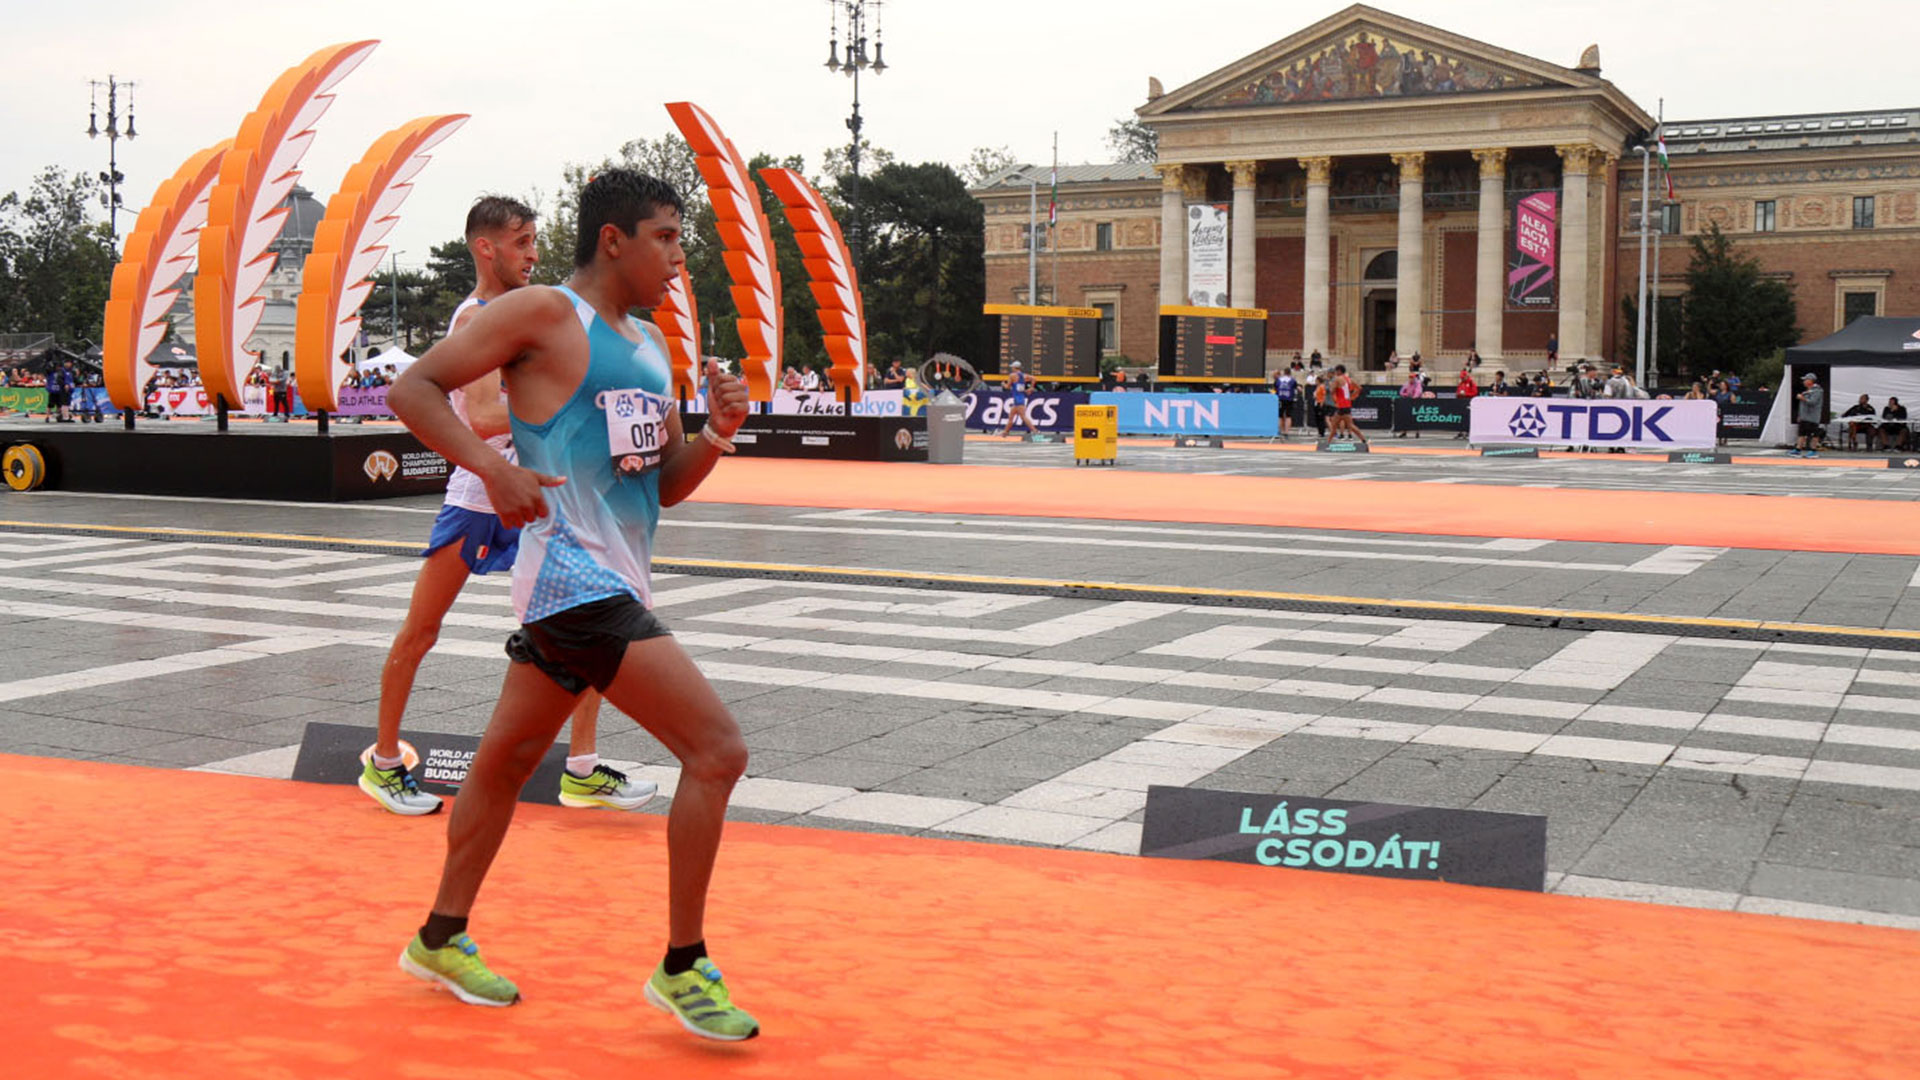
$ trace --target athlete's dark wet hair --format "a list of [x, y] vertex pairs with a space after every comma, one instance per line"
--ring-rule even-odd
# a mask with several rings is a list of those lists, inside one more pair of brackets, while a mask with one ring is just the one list
[[578, 204], [575, 268], [584, 268], [593, 262], [598, 249], [598, 240], [602, 226], [612, 224], [628, 237], [635, 235], [639, 222], [667, 208], [684, 214], [683, 200], [669, 183], [632, 169], [615, 168], [605, 170], [590, 179], [581, 191]]
[[537, 221], [537, 212], [522, 202], [511, 197], [498, 195], [484, 195], [476, 200], [467, 217], [464, 237], [470, 242], [480, 234], [506, 229], [511, 229]]

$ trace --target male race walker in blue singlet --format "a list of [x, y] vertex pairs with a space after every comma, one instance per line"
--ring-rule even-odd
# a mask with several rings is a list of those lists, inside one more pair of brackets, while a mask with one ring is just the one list
[[[433, 909], [399, 961], [404, 971], [446, 987], [468, 1004], [511, 1005], [519, 997], [515, 984], [491, 971], [466, 931], [469, 913], [513, 816], [519, 791], [584, 690], [595, 687], [676, 755], [682, 766], [668, 824], [669, 908], [666, 954], [643, 988], [647, 999], [699, 1036], [736, 1042], [759, 1034], [758, 1021], [736, 1005], [703, 940], [705, 902], [731, 791], [746, 769], [747, 749], [737, 724], [704, 676], [650, 610], [650, 552], [659, 510], [687, 498], [709, 473], [748, 413], [746, 386], [707, 362], [708, 423], [696, 439], [685, 438], [659, 331], [625, 313], [658, 305], [683, 265], [680, 198], [668, 184], [627, 169], [608, 169], [580, 192], [574, 274], [565, 287], [518, 289], [483, 308], [467, 328], [437, 344], [392, 387], [390, 406], [426, 444], [479, 476], [504, 525], [524, 526], [513, 574], [513, 599], [523, 625], [506, 643], [510, 664], [499, 701], [450, 815], [447, 857]], [[459, 419], [446, 395], [493, 370], [503, 372], [518, 463], [505, 460]]]
[[[494, 511], [479, 476], [455, 465], [449, 480], [445, 500], [422, 556], [426, 559], [411, 594], [409, 609], [382, 669], [375, 744], [362, 755], [363, 769], [357, 785], [386, 810], [408, 816], [432, 814], [441, 809], [441, 797], [420, 790], [406, 760], [398, 733], [420, 662], [437, 641], [441, 625], [469, 575], [510, 569], [515, 560], [519, 530], [505, 527]], [[446, 331], [451, 335], [490, 301], [527, 284], [538, 260], [535, 211], [515, 199], [484, 195], [468, 212], [465, 235], [477, 278], [475, 289], [456, 309]], [[658, 793], [656, 783], [629, 780], [624, 773], [600, 763], [596, 751], [599, 695], [585, 694], [573, 716], [569, 754], [559, 793], [562, 806], [637, 809]], [[512, 461], [512, 442], [498, 374], [491, 372], [449, 396], [455, 413], [501, 455]]]
[[1015, 419], [1019, 420], [1027, 427], [1030, 434], [1037, 434], [1037, 430], [1027, 412], [1028, 395], [1030, 383], [1019, 361], [1013, 361], [1005, 384], [1007, 396], [1005, 400], [1006, 413], [1002, 428], [997, 434], [1004, 435], [1009, 433]]

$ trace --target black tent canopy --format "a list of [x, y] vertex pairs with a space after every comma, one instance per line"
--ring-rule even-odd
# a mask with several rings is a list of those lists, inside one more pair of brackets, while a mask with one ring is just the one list
[[1920, 366], [1920, 317], [1860, 317], [1834, 334], [1814, 342], [1789, 348], [1786, 352], [1786, 363], [1797, 366], [1836, 365]]

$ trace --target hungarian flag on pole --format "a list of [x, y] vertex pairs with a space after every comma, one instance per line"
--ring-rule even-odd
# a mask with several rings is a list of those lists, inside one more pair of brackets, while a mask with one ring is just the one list
[[1669, 159], [1663, 133], [1657, 137], [1657, 155], [1662, 176], [1665, 186], [1667, 201], [1673, 201], [1675, 193], [1670, 171]]
[[1055, 227], [1057, 223], [1057, 189], [1058, 185], [1057, 172], [1057, 160], [1050, 175], [1050, 188], [1048, 222], [1049, 228]]

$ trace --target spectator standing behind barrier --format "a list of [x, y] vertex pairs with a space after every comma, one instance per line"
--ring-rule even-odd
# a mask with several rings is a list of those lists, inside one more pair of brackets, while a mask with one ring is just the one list
[[[1405, 383], [1399, 388], [1398, 396], [1409, 401], [1420, 399], [1425, 393], [1425, 387], [1424, 380], [1418, 371], [1418, 353], [1410, 365], [1410, 369]], [[1396, 437], [1407, 438], [1408, 431], [1403, 430], [1395, 432]], [[1413, 434], [1418, 437], [1417, 429]]]
[[[1466, 410], [1470, 414], [1472, 400], [1479, 395], [1479, 387], [1473, 376], [1471, 368], [1462, 368], [1456, 388], [1456, 395], [1464, 404]], [[1455, 440], [1463, 440], [1467, 438], [1467, 431], [1463, 430], [1456, 433]]]
[[268, 409], [270, 417], [277, 417], [284, 423], [291, 415], [289, 387], [289, 373], [284, 367], [275, 366], [267, 373], [269, 398]]
[[1881, 414], [1883, 420], [1895, 422], [1881, 424], [1880, 430], [1881, 448], [1886, 450], [1907, 448], [1910, 434], [1907, 411], [1899, 402], [1897, 397], [1890, 396]]
[[883, 376], [881, 382], [881, 390], [903, 390], [906, 383], [906, 376], [900, 360], [896, 359], [891, 364]]
[[[1277, 400], [1280, 434], [1283, 439], [1289, 438], [1292, 424], [1292, 415], [1297, 389], [1297, 383], [1291, 368], [1283, 367], [1276, 370], [1273, 379], [1273, 385]], [[1297, 368], [1298, 363], [1297, 358], [1294, 363]]]
[[1824, 393], [1813, 373], [1803, 375], [1803, 389], [1796, 395], [1798, 432], [1794, 450], [1790, 451], [1790, 456], [1816, 457], [1824, 412]]
[[1507, 379], [1505, 370], [1496, 372], [1494, 382], [1488, 387], [1487, 392], [1490, 396], [1509, 396], [1512, 392], [1512, 388]]

